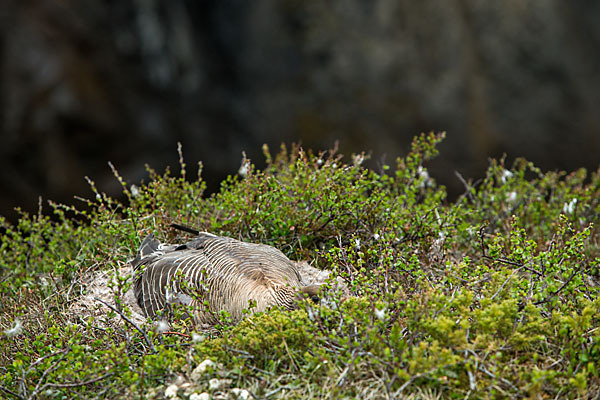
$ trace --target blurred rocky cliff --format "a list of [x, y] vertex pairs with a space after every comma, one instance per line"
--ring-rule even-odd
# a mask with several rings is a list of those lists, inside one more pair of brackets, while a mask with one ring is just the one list
[[222, 1], [180, 0], [0, 0], [0, 214], [13, 219], [15, 205], [34, 211], [39, 196], [69, 203], [74, 195], [89, 195], [84, 175], [94, 179], [103, 191], [119, 191], [106, 162], [110, 160], [130, 182], [145, 178], [145, 162], [160, 170], [177, 162], [176, 142], [181, 141], [188, 165], [203, 160], [206, 178], [213, 184], [239, 167], [242, 150], [259, 163], [262, 142], [277, 148], [281, 142], [301, 141], [306, 148], [326, 149], [339, 139], [342, 152], [371, 150], [374, 164], [385, 154], [388, 162], [406, 151], [412, 137], [422, 131], [446, 130], [449, 134], [431, 174], [460, 191], [454, 169], [471, 178], [481, 175], [489, 157], [508, 153], [511, 157], [523, 155], [545, 168], [597, 168], [600, 156], [600, 2], [547, 0], [472, 1], [351, 0], [327, 2], [308, 0]]

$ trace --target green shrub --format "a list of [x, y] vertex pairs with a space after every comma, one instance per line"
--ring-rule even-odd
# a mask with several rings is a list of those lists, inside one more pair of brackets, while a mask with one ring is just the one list
[[[189, 181], [181, 152], [179, 176], [149, 170], [149, 181], [130, 185], [112, 168], [123, 189], [124, 202], [105, 195], [90, 180], [91, 196], [76, 207], [50, 203], [34, 215], [23, 213], [17, 225], [1, 220], [0, 255], [0, 325], [4, 331], [0, 356], [0, 390], [6, 398], [163, 398], [167, 393], [183, 398], [202, 392], [236, 397], [242, 388], [261, 398], [394, 398], [402, 395], [458, 398], [535, 397], [586, 398], [600, 395], [600, 382], [596, 365], [600, 364], [599, 236], [595, 224], [600, 214], [600, 172], [544, 173], [525, 160], [517, 160], [509, 170], [502, 159], [493, 161], [481, 182], [465, 181], [465, 193], [455, 201], [447, 201], [445, 189], [427, 174], [426, 164], [445, 135], [428, 134], [415, 139], [410, 153], [378, 171], [363, 168], [364, 154], [354, 155], [348, 162], [333, 150], [316, 153], [284, 145], [276, 156], [264, 148], [267, 167], [261, 171], [244, 158], [241, 174], [225, 179], [219, 192], [205, 197], [200, 164], [197, 179]], [[343, 299], [333, 294], [319, 305], [305, 303], [293, 313], [275, 310], [250, 316], [234, 327], [225, 321], [210, 332], [201, 332], [189, 321], [174, 322], [169, 333], [155, 333], [151, 324], [121, 322], [130, 312], [122, 299], [131, 284], [129, 274], [119, 274], [145, 235], [153, 231], [160, 239], [173, 242], [184, 239], [168, 226], [175, 221], [215, 233], [276, 246], [293, 260], [310, 260], [317, 268], [330, 270], [345, 281], [355, 297]], [[89, 288], [90, 275], [102, 271], [116, 271], [108, 286], [119, 307], [99, 315], [73, 312], [73, 306]], [[207, 358], [216, 364], [205, 370], [199, 367]]]

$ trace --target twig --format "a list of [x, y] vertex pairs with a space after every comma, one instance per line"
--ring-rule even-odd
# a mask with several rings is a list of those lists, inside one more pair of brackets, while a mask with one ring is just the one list
[[383, 382], [386, 390], [387, 398], [390, 399], [395, 398], [392, 396], [391, 389], [397, 377], [397, 376], [398, 375], [394, 374], [391, 379], [387, 382], [384, 380]]
[[518, 267], [534, 273], [539, 276], [544, 277], [544, 274], [538, 271], [533, 268], [527, 266], [523, 263], [521, 263], [513, 261], [503, 258], [494, 258], [490, 256], [483, 254], [483, 258], [501, 263]]
[[548, 302], [555, 296], [561, 292], [570, 282], [574, 277], [576, 275], [580, 272], [581, 268], [580, 266], [579, 268], [577, 268], [561, 286], [561, 287], [544, 299], [533, 303], [535, 305], [541, 305]]
[[338, 378], [337, 383], [336, 381], [337, 386], [341, 387], [344, 385], [345, 379], [348, 373], [352, 371], [354, 365], [354, 361], [355, 361], [357, 356], [355, 354], [358, 349], [354, 348], [352, 352], [352, 359]]
[[505, 280], [501, 286], [496, 292], [494, 295], [492, 295], [490, 299], [493, 300], [502, 290], [506, 285], [512, 278], [516, 273], [522, 269], [522, 267], [521, 267], [514, 270], [513, 271], [509, 277]]
[[48, 367], [43, 373], [39, 380], [38, 381], [31, 395], [30, 395], [28, 399], [30, 400], [35, 398], [37, 394], [43, 391], [48, 385], [49, 384], [44, 384], [40, 389], [40, 385], [45, 378], [47, 374], [55, 370], [59, 367], [59, 363], [65, 359], [65, 357], [64, 356], [54, 362], [52, 366]]
[[88, 385], [89, 384], [97, 382], [106, 378], [115, 374], [113, 372], [109, 372], [105, 374], [89, 380], [81, 382], [67, 383], [51, 383], [47, 384], [48, 386], [64, 388], [69, 388]]
[[463, 177], [459, 172], [455, 170], [454, 172], [455, 174], [464, 186], [465, 187], [465, 191], [460, 197], [457, 203], [459, 203], [462, 198], [467, 197], [472, 198], [472, 196], [471, 192], [472, 186], [468, 183], [466, 181]]
[[284, 346], [291, 362], [292, 367], [293, 366], [295, 370], [299, 371], [299, 369], [288, 347], [285, 337], [282, 337]]
[[224, 346], [224, 348], [225, 350], [237, 353], [241, 355], [245, 358], [253, 359], [255, 357], [249, 353], [245, 351], [233, 348], [228, 346]]
[[5, 387], [0, 385], [0, 390], [3, 391], [8, 394], [13, 396], [14, 397], [19, 399], [26, 400], [26, 398], [12, 391]]
[[104, 301], [96, 297], [95, 296], [95, 300], [100, 302], [102, 303], [117, 313], [127, 322], [140, 332], [148, 346], [149, 346], [153, 353], [156, 353], [156, 350], [152, 343], [148, 337], [144, 330], [143, 330], [136, 324], [130, 319], [126, 316], [120, 311], [111, 305]]
[[314, 231], [313, 232], [313, 233], [321, 230], [327, 225], [334, 219], [334, 215], [333, 214], [329, 214], [329, 216], [327, 220], [319, 227]]
[[295, 387], [292, 387], [284, 385], [285, 386], [280, 386], [280, 387], [266, 394], [265, 395], [264, 397], [265, 399], [271, 396], [272, 396], [282, 390], [287, 389], [292, 389]]
[[498, 377], [494, 374], [482, 366], [479, 366], [478, 369], [480, 371], [495, 379], [497, 379], [506, 385], [510, 387], [515, 391], [518, 392], [519, 390], [516, 386], [506, 379], [501, 377]]
[[50, 357], [64, 353], [68, 352], [72, 349], [69, 347], [64, 349], [63, 349], [46, 355], [39, 358], [31, 364], [27, 371], [28, 374], [32, 368], [34, 367], [42, 361]]
[[486, 248], [484, 244], [484, 238], [483, 240], [484, 231], [488, 224], [486, 223], [485, 223], [480, 227], [479, 232], [480, 245], [482, 253], [484, 258], [488, 257], [486, 254]]
[[188, 338], [191, 338], [190, 335], [185, 334], [180, 332], [170, 331], [165, 331], [167, 332], [162, 332], [163, 335], [168, 334], [177, 335]]

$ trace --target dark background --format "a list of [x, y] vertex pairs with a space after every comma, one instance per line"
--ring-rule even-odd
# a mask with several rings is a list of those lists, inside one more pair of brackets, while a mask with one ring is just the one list
[[204, 176], [213, 191], [224, 175], [237, 172], [243, 150], [256, 163], [262, 163], [261, 145], [268, 142], [274, 154], [281, 143], [299, 142], [315, 150], [330, 148], [338, 138], [342, 153], [371, 151], [373, 165], [384, 157], [390, 163], [407, 152], [412, 137], [423, 131], [448, 131], [440, 156], [431, 166], [431, 174], [456, 193], [463, 189], [453, 171], [472, 178], [481, 177], [490, 157], [523, 155], [544, 169], [598, 168], [600, 156], [600, 1], [529, 0], [483, 1], [471, 0], [358, 0], [336, 1], [288, 0], [245, 1], [237, 0], [106, 0], [0, 0], [0, 215], [15, 220], [14, 206], [35, 211], [39, 196], [70, 203], [75, 195], [90, 196], [84, 175], [96, 181], [101, 190], [116, 194], [119, 188], [106, 163], [110, 160], [130, 183], [146, 178], [145, 162], [161, 172], [169, 164], [177, 170], [176, 142], [181, 142], [188, 166], [204, 161]]

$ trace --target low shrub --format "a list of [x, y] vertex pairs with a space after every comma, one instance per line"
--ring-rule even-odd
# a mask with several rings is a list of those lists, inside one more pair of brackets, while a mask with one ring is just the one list
[[[600, 172], [544, 172], [520, 158], [509, 169], [503, 159], [493, 160], [483, 180], [464, 180], [465, 192], [455, 201], [448, 201], [445, 190], [429, 175], [426, 167], [444, 134], [427, 134], [415, 138], [410, 153], [378, 171], [363, 168], [364, 154], [354, 155], [347, 161], [334, 150], [313, 153], [297, 146], [283, 147], [274, 157], [265, 146], [266, 169], [260, 171], [245, 157], [239, 174], [225, 179], [219, 192], [206, 197], [200, 163], [196, 179], [189, 179], [180, 151], [180, 170], [177, 176], [148, 169], [148, 182], [128, 184], [111, 165], [124, 193], [124, 202], [105, 195], [90, 180], [91, 196], [74, 207], [50, 202], [33, 215], [24, 213], [14, 226], [1, 219], [0, 256], [0, 325], [4, 331], [0, 356], [0, 390], [5, 397], [21, 399], [98, 398], [199, 398], [201, 392], [217, 398], [339, 398], [487, 398], [491, 397], [588, 398], [600, 395], [600, 382], [596, 365], [600, 365], [599, 235], [595, 224], [600, 214]], [[243, 240], [275, 245], [293, 260], [310, 260], [318, 269], [328, 269], [345, 281], [354, 296], [344, 300], [333, 293], [318, 305], [304, 303], [294, 312], [274, 310], [249, 316], [236, 326], [224, 323], [205, 333], [188, 321], [176, 321], [169, 332], [157, 333], [151, 323], [123, 322], [131, 313], [122, 299], [131, 286], [130, 275], [120, 273], [145, 235], [152, 232], [164, 241], [184, 240], [180, 233], [168, 227], [174, 222]], [[114, 271], [108, 288], [118, 306], [99, 315], [74, 311], [73, 304], [90, 290], [90, 277], [103, 271]]]

